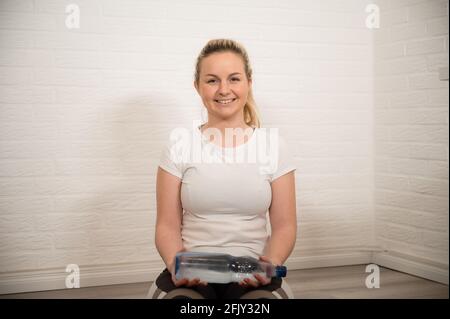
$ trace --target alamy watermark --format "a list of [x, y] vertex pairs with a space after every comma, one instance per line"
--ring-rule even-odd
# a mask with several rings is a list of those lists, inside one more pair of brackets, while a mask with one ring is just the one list
[[366, 268], [365, 273], [370, 272], [371, 274], [366, 277], [365, 283], [366, 287], [370, 289], [375, 288], [380, 288], [380, 270], [378, 265], [374, 264], [370, 264], [366, 266]]
[[78, 5], [76, 4], [70, 4], [66, 6], [65, 12], [69, 14], [66, 18], [65, 20], [65, 24], [68, 29], [79, 29], [80, 27], [80, 9]]
[[[259, 164], [260, 174], [270, 174], [276, 171], [278, 167], [279, 153], [279, 128], [259, 128], [254, 130], [251, 128], [225, 128], [225, 137], [220, 130], [216, 128], [207, 128], [202, 133], [199, 129], [200, 121], [193, 121], [193, 129], [190, 130], [184, 127], [179, 127], [172, 130], [170, 134], [171, 145], [170, 150], [170, 157], [173, 162], [177, 164], [184, 163], [205, 163], [209, 164], [214, 163], [227, 164], [234, 163]], [[235, 141], [236, 147], [220, 147], [221, 141]], [[204, 143], [205, 139], [208, 143]], [[242, 152], [243, 145], [245, 147]]]
[[365, 7], [365, 11], [370, 14], [366, 17], [365, 23], [367, 28], [372, 29], [376, 29], [380, 28], [380, 10], [378, 5], [374, 4], [369, 4]]
[[66, 288], [70, 289], [73, 288], [80, 288], [80, 270], [78, 265], [76, 264], [68, 264], [66, 268], [66, 272], [70, 273], [70, 274], [66, 276], [65, 283]]

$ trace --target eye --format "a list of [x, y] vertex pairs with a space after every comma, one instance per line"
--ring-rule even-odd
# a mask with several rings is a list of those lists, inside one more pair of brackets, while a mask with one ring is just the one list
[[235, 82], [240, 81], [240, 79], [236, 77], [233, 77], [231, 80]]
[[215, 79], [211, 79], [206, 81], [208, 82], [206, 83], [213, 83], [217, 81]]

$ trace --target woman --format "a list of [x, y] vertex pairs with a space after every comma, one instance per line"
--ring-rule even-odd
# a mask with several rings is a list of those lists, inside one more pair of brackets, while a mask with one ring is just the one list
[[[183, 279], [177, 280], [174, 275], [174, 256], [181, 251], [222, 252], [237, 256], [253, 256], [277, 265], [284, 264], [295, 244], [297, 227], [296, 212], [294, 167], [286, 144], [282, 138], [261, 129], [256, 107], [252, 95], [252, 73], [247, 53], [239, 43], [226, 39], [216, 39], [208, 42], [201, 52], [197, 60], [194, 85], [208, 113], [208, 122], [193, 129], [194, 139], [200, 137], [203, 154], [207, 148], [210, 156], [220, 159], [215, 162], [186, 160], [175, 162], [173, 154], [174, 145], [169, 143], [163, 152], [157, 174], [157, 216], [155, 240], [157, 248], [167, 267], [156, 280], [156, 288], [151, 297], [156, 298], [287, 298], [282, 279], [278, 278], [267, 279], [256, 275], [254, 279], [247, 279], [239, 283], [219, 284], [201, 282], [198, 278], [193, 280]], [[274, 136], [271, 150], [277, 150], [275, 166], [270, 164], [269, 169], [247, 159], [236, 162], [236, 158], [260, 147], [261, 143], [267, 143], [267, 135]], [[271, 232], [269, 237], [266, 225], [268, 210]], [[236, 141], [230, 133], [243, 132]], [[235, 161], [230, 164], [230, 153]], [[192, 149], [193, 142], [188, 146]]]

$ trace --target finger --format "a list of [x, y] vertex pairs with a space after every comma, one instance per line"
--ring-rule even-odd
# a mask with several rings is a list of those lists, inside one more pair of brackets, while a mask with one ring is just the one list
[[259, 282], [264, 283], [266, 283], [271, 280], [266, 277], [259, 274], [255, 274], [254, 276]]
[[259, 286], [258, 282], [255, 281], [248, 278], [247, 278], [245, 279], [244, 279], [247, 284], [252, 287], [255, 288]]
[[264, 283], [264, 280], [262, 276], [258, 274], [255, 274], [254, 276], [258, 281], [262, 283], [263, 281]]
[[188, 282], [187, 287], [190, 287], [195, 286], [199, 284], [200, 280], [199, 278], [194, 278], [194, 279]]
[[177, 281], [176, 280], [175, 286], [178, 287], [184, 285], [188, 283], [188, 280], [186, 278], [182, 278], [184, 279], [181, 279]]
[[195, 285], [196, 280], [195, 279], [193, 280], [188, 280], [187, 284], [186, 282], [186, 287], [191, 287]]
[[270, 283], [272, 281], [267, 278], [259, 274], [255, 274], [254, 276], [262, 285], [266, 285]]

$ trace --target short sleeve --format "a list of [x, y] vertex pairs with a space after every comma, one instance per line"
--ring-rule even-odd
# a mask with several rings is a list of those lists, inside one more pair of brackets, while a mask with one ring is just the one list
[[170, 140], [169, 139], [164, 146], [160, 156], [159, 167], [160, 167], [169, 173], [181, 179], [183, 175], [183, 165], [182, 161], [177, 160], [176, 153], [176, 143]]
[[272, 182], [276, 179], [296, 169], [292, 152], [290, 147], [283, 137], [279, 136], [278, 151], [278, 160], [277, 164], [276, 169], [270, 176], [270, 181]]

